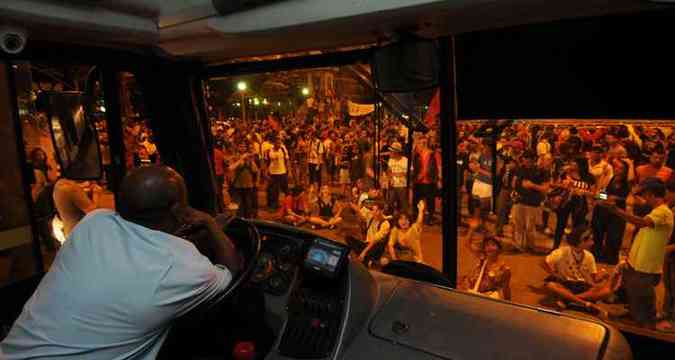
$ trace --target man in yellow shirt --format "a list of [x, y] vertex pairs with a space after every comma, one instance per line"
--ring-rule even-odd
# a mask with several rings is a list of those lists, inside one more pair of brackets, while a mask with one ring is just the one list
[[656, 304], [655, 287], [659, 283], [663, 268], [667, 244], [673, 231], [674, 221], [672, 212], [665, 202], [666, 188], [664, 183], [658, 178], [647, 178], [642, 185], [642, 196], [652, 211], [644, 217], [635, 216], [619, 208], [613, 203], [601, 203], [613, 213], [636, 226], [639, 230], [634, 240], [629, 254], [627, 266], [623, 273], [623, 283], [628, 299], [631, 316], [641, 325], [653, 328], [660, 331], [673, 332], [673, 327], [668, 320], [656, 321]]

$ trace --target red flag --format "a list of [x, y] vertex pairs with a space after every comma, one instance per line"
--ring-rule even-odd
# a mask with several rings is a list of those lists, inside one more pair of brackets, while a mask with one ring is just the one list
[[424, 122], [427, 126], [431, 127], [433, 126], [437, 116], [440, 114], [440, 89], [437, 89], [429, 105], [429, 107], [424, 117]]
[[268, 123], [271, 128], [276, 131], [280, 131], [281, 129], [281, 127], [278, 120], [273, 116], [272, 115], [268, 115]]

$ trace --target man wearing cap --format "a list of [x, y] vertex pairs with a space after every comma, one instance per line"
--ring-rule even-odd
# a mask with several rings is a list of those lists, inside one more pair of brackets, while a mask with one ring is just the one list
[[536, 155], [534, 151], [528, 150], [523, 153], [520, 166], [516, 171], [516, 175], [514, 176], [512, 186], [515, 190], [517, 195], [516, 203], [514, 206], [514, 230], [513, 239], [516, 247], [523, 251], [534, 246], [534, 237], [536, 229], [536, 222], [539, 212], [539, 207], [549, 187], [550, 176], [547, 172], [540, 169], [535, 165]]
[[402, 155], [403, 151], [402, 145], [398, 142], [394, 142], [390, 147], [390, 157], [387, 164], [390, 178], [391, 189], [390, 194], [391, 208], [399, 210], [403, 212], [406, 212], [408, 208], [407, 173], [408, 167], [408, 158]]
[[635, 216], [618, 207], [612, 202], [600, 202], [601, 206], [606, 206], [610, 212], [635, 225], [639, 230], [631, 247], [626, 266], [623, 272], [623, 285], [627, 295], [630, 313], [634, 320], [643, 326], [651, 327], [660, 331], [673, 332], [673, 327], [668, 320], [656, 321], [656, 303], [655, 288], [661, 277], [666, 251], [666, 246], [672, 234], [674, 222], [673, 214], [665, 202], [666, 188], [664, 182], [657, 178], [646, 178], [641, 187], [641, 195], [645, 202], [652, 210], [644, 217]]

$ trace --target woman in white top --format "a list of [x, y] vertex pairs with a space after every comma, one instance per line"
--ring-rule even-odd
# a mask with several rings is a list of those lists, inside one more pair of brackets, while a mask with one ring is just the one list
[[415, 262], [423, 263], [423, 256], [420, 242], [423, 224], [425, 205], [424, 201], [418, 202], [418, 216], [415, 222], [411, 226], [409, 216], [405, 213], [400, 213], [396, 222], [396, 226], [391, 232], [388, 244], [388, 252], [392, 260], [414, 261]]

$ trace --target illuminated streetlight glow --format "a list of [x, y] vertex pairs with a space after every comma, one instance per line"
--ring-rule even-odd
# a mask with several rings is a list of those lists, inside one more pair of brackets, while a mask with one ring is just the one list
[[256, 106], [260, 105], [260, 102], [258, 98], [254, 98], [253, 101], [254, 105]]
[[307, 96], [308, 96], [310, 92], [308, 87], [303, 87], [301, 91], [302, 91], [302, 95]]
[[262, 103], [265, 105], [269, 104], [268, 103], [267, 99], [265, 97], [265, 100], [264, 98]]
[[238, 90], [243, 91], [245, 91], [247, 88], [247, 83], [243, 81], [241, 81], [237, 83], [237, 86]]

